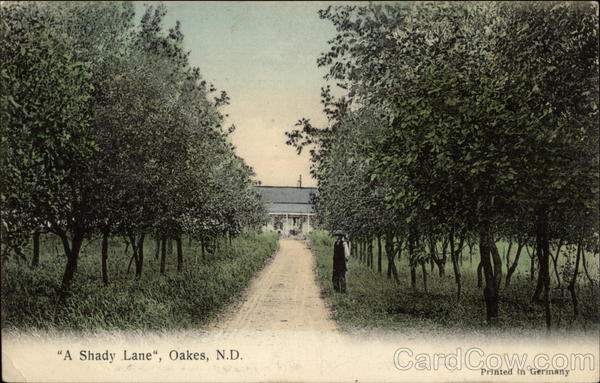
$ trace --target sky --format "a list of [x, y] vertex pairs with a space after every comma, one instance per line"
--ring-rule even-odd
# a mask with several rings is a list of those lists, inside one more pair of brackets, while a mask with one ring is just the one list
[[[217, 89], [227, 91], [232, 103], [223, 110], [228, 114], [227, 125], [235, 124], [237, 131], [231, 136], [237, 152], [256, 172], [255, 179], [261, 181], [262, 185], [295, 186], [300, 174], [303, 186], [315, 186], [316, 181], [310, 177], [308, 152], [299, 156], [293, 148], [285, 144], [286, 139], [285, 132], [294, 129], [294, 124], [302, 117], [309, 118], [314, 125], [323, 126], [326, 122], [320, 102], [320, 90], [324, 83], [325, 68], [317, 68], [316, 60], [328, 47], [327, 41], [335, 36], [335, 30], [329, 21], [319, 19], [317, 11], [332, 3], [324, 2], [164, 2], [168, 10], [163, 27], [166, 31], [179, 19], [184, 37], [184, 47], [191, 52], [190, 59], [191, 65], [199, 67], [204, 79], [214, 84]], [[137, 12], [143, 11], [143, 4], [137, 3]]]

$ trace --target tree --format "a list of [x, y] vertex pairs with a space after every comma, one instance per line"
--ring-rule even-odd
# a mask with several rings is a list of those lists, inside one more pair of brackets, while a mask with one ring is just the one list
[[179, 23], [165, 33], [161, 25], [167, 9], [163, 6], [148, 7], [142, 16], [139, 27], [133, 28], [134, 11], [132, 3], [99, 3], [89, 5], [63, 3], [13, 4], [2, 8], [3, 27], [2, 57], [8, 63], [2, 70], [2, 95], [3, 147], [8, 154], [2, 161], [2, 171], [9, 181], [2, 191], [2, 228], [3, 248], [18, 250], [32, 233], [46, 228], [61, 238], [67, 259], [61, 290], [67, 290], [75, 272], [82, 242], [97, 235], [102, 236], [101, 267], [103, 283], [108, 284], [107, 265], [109, 236], [123, 236], [132, 247], [136, 279], [141, 278], [144, 261], [144, 239], [151, 233], [162, 238], [163, 254], [161, 272], [165, 272], [165, 240], [176, 239], [178, 251], [178, 270], [183, 266], [181, 235], [236, 235], [261, 220], [262, 207], [250, 181], [252, 170], [236, 155], [227, 135], [234, 129], [225, 130], [219, 108], [230, 101], [225, 91], [215, 95], [216, 89], [201, 78], [199, 69], [190, 67]]
[[[317, 144], [312, 157], [322, 206], [339, 196], [337, 188], [348, 183], [330, 169], [330, 163], [342, 163], [349, 153], [337, 154], [334, 143], [362, 133], [351, 133], [343, 126], [355, 124], [352, 130], [371, 131], [369, 118], [354, 123], [350, 117], [371, 109], [379, 112], [376, 132], [366, 138], [360, 164], [367, 164], [365, 173], [357, 172], [353, 190], [371, 190], [373, 183], [386, 185], [380, 198], [388, 209], [387, 215], [406, 226], [402, 233], [407, 239], [413, 282], [417, 265], [427, 260], [420, 255], [423, 243], [428, 242], [430, 258], [436, 262], [442, 274], [445, 263], [444, 244], [439, 256], [438, 243], [447, 241], [459, 298], [462, 285], [459, 258], [466, 239], [478, 237], [487, 321], [493, 322], [498, 316], [503, 262], [495, 242], [502, 238], [518, 238], [517, 255], [507, 278], [509, 282], [524, 243], [535, 237], [540, 268], [539, 279], [545, 293], [547, 323], [550, 327], [549, 288], [550, 240], [564, 241], [565, 234], [555, 230], [569, 223], [564, 211], [591, 217], [598, 200], [598, 153], [597, 96], [597, 8], [590, 4], [542, 3], [529, 4], [485, 3], [458, 4], [426, 3], [409, 5], [339, 6], [320, 11], [321, 18], [331, 21], [338, 33], [317, 64], [329, 68], [325, 80], [336, 82], [342, 96], [335, 98], [328, 87], [321, 94], [331, 126], [320, 131], [301, 119], [302, 130], [289, 132], [289, 143], [298, 147]], [[371, 213], [355, 201], [352, 206], [361, 213]], [[508, 228], [518, 222], [517, 232]], [[319, 214], [330, 214], [326, 207]]]
[[45, 9], [35, 4], [12, 4], [2, 8], [2, 32], [1, 55], [3, 64], [2, 79], [3, 139], [3, 176], [8, 180], [3, 191], [3, 228], [9, 232], [8, 241], [17, 236], [13, 233], [28, 232], [48, 222], [50, 230], [61, 238], [67, 260], [62, 286], [67, 287], [76, 268], [79, 251], [84, 237], [90, 230], [91, 220], [86, 211], [85, 181], [80, 176], [85, 170], [88, 160], [97, 149], [89, 134], [89, 102], [92, 90], [89, 69], [85, 63], [77, 60], [72, 53], [73, 48], [54, 27], [56, 21]]

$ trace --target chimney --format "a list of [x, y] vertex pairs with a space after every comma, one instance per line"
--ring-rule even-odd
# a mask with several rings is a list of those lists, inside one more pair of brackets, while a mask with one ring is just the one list
[[302, 178], [300, 173], [299, 178], [297, 183], [297, 187], [300, 188], [302, 187]]

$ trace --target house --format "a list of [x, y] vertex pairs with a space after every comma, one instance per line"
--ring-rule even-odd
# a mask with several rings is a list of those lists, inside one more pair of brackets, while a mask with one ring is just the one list
[[259, 193], [268, 213], [268, 220], [263, 228], [264, 231], [276, 231], [284, 236], [297, 235], [304, 235], [312, 231], [313, 227], [315, 214], [312, 203], [312, 198], [318, 188], [310, 187], [301, 187], [300, 181], [298, 186], [256, 186]]

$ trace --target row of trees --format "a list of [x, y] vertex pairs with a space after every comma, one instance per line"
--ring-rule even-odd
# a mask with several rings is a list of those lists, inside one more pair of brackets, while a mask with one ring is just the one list
[[[40, 232], [51, 232], [61, 239], [67, 260], [62, 285], [67, 290], [76, 270], [79, 253], [84, 239], [102, 237], [102, 273], [104, 282], [108, 284], [107, 263], [109, 236], [125, 236], [132, 245], [137, 279], [142, 276], [145, 237], [150, 234], [162, 242], [161, 270], [165, 271], [165, 241], [173, 239], [181, 251], [181, 236], [185, 234], [197, 239], [206, 239], [221, 235], [235, 235], [262, 222], [264, 213], [250, 178], [254, 173], [235, 152], [228, 136], [235, 128], [224, 129], [221, 107], [229, 102], [228, 96], [202, 79], [199, 69], [190, 65], [179, 23], [163, 32], [162, 22], [167, 10], [164, 6], [146, 7], [138, 26], [134, 25], [134, 5], [130, 3], [66, 3], [25, 3], [5, 4], [0, 9], [0, 39], [2, 127], [2, 255], [21, 254], [23, 246], [33, 234], [35, 254]], [[179, 250], [178, 269], [184, 263]]]
[[372, 255], [373, 238], [384, 238], [390, 276], [397, 277], [394, 259], [406, 249], [414, 287], [418, 265], [426, 277], [425, 263], [435, 263], [443, 275], [447, 259], [451, 261], [459, 300], [461, 293], [461, 269], [459, 260], [464, 248], [478, 244], [487, 320], [497, 319], [503, 260], [496, 241], [509, 241], [505, 283], [509, 284], [524, 248], [531, 247], [539, 268], [537, 285], [532, 299], [545, 301], [546, 323], [550, 327], [550, 258], [556, 262], [562, 248], [577, 248], [569, 287], [577, 315], [576, 281], [586, 252], [598, 253], [599, 146], [598, 107], [598, 7], [590, 3], [434, 3], [399, 5], [340, 6], [320, 11], [320, 17], [333, 23], [338, 33], [317, 64], [328, 69], [326, 80], [336, 83], [337, 88], [323, 87], [322, 100], [330, 125], [319, 129], [304, 118], [297, 123], [298, 129], [288, 133], [288, 143], [300, 151], [307, 146], [312, 147], [313, 174], [318, 181], [319, 194], [315, 205], [325, 228], [345, 230]]

